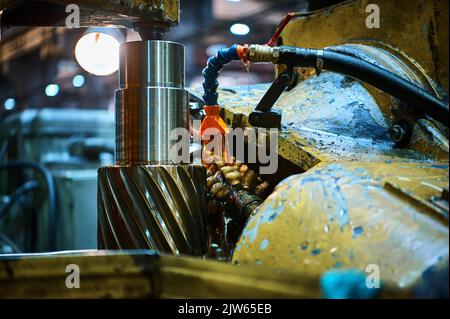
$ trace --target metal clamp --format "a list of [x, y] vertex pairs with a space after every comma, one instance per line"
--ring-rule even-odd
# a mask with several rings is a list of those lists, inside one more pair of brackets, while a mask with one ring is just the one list
[[268, 128], [281, 128], [281, 111], [277, 110], [272, 110], [273, 106], [280, 96], [284, 91], [291, 83], [295, 77], [294, 75], [295, 73], [293, 69], [289, 68], [288, 70], [280, 74], [270, 87], [262, 98], [253, 112], [249, 116], [249, 122], [252, 126]]

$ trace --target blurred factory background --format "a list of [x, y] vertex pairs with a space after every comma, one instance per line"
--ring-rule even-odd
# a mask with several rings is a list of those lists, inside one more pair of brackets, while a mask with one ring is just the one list
[[[102, 28], [102, 34], [96, 28], [78, 28], [18, 26], [11, 27], [7, 24], [20, 25], [22, 20], [27, 25], [48, 25], [53, 8], [35, 1], [23, 4], [21, 10], [7, 16], [12, 21], [2, 21], [0, 50], [0, 252], [33, 252], [55, 250], [97, 248], [96, 231], [97, 227], [96, 204], [97, 167], [113, 162], [114, 142], [114, 92], [118, 86], [118, 47], [121, 42], [139, 40], [139, 34], [130, 29]], [[202, 81], [201, 72], [207, 59], [221, 48], [236, 43], [264, 43], [270, 38], [284, 14], [289, 11], [299, 12], [316, 10], [340, 1], [320, 0], [309, 1], [305, 0], [190, 0], [181, 2], [181, 24], [165, 35], [165, 39], [185, 44], [186, 60], [186, 87], [199, 87]], [[274, 77], [273, 64], [254, 64], [251, 72], [244, 75], [243, 64], [234, 64], [221, 74], [221, 85], [233, 85], [271, 82]]]
[[[88, 50], [80, 45], [81, 61], [77, 61], [75, 47], [87, 29], [12, 27], [6, 26], [2, 28], [0, 59], [1, 70], [0, 77], [0, 99], [1, 105], [0, 116], [4, 116], [10, 111], [16, 111], [29, 108], [55, 107], [60, 108], [100, 108], [104, 109], [113, 107], [113, 93], [117, 86], [117, 73], [118, 61], [103, 61], [90, 69], [81, 67], [82, 60], [117, 56], [112, 53], [105, 55], [103, 51], [93, 52], [94, 46]], [[237, 42], [256, 43], [263, 43], [269, 39], [283, 16], [288, 11], [298, 12], [318, 9], [339, 1], [329, 1], [317, 0], [313, 1], [301, 0], [278, 1], [272, 0], [192, 0], [181, 2], [181, 24], [165, 35], [165, 39], [183, 43], [186, 48], [186, 86], [198, 86], [201, 82], [201, 71], [208, 56], [213, 55], [218, 49]], [[250, 75], [236, 77], [234, 73], [243, 71], [238, 66], [223, 73], [221, 79], [225, 85], [229, 83], [238, 84], [268, 82], [273, 80], [273, 66], [264, 64], [255, 65]], [[111, 29], [112, 36], [119, 42], [138, 40], [138, 33], [128, 29]], [[14, 18], [26, 20], [34, 11], [30, 10], [22, 16]], [[104, 37], [112, 42], [112, 50], [119, 50], [112, 39]], [[34, 10], [46, 10], [46, 8], [37, 8]]]

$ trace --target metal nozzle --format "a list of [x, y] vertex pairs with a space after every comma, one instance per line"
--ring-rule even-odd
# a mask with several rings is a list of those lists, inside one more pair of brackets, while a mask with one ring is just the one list
[[267, 45], [250, 44], [247, 57], [249, 62], [270, 62], [275, 64], [278, 62], [279, 54], [279, 47], [271, 47]]

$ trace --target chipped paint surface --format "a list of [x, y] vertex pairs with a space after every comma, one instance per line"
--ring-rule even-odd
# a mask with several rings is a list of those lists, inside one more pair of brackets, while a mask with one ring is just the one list
[[[425, 134], [428, 139], [417, 140], [419, 144], [435, 145], [436, 150], [432, 154], [424, 153], [411, 149], [400, 149], [395, 147], [388, 130], [387, 119], [372, 96], [362, 84], [341, 75], [329, 72], [323, 72], [319, 77], [315, 76], [303, 81], [290, 91], [284, 92], [277, 102], [274, 107], [282, 111], [282, 127], [280, 132], [278, 152], [280, 156], [299, 166], [303, 170], [307, 170], [322, 162], [345, 161], [389, 161], [400, 162], [419, 161], [430, 162], [436, 160], [435, 154], [441, 154], [437, 157], [442, 160], [449, 155], [444, 144], [441, 148], [435, 141], [441, 135], [430, 133]], [[270, 84], [258, 84], [258, 85], [223, 88], [219, 91], [220, 96], [219, 101], [224, 112], [224, 120], [234, 127], [248, 127], [248, 115], [253, 110], [268, 88]], [[193, 90], [199, 96], [201, 89]]]
[[[316, 275], [333, 268], [354, 268], [363, 271], [368, 264], [378, 264], [384, 280], [395, 282], [400, 287], [410, 286], [418, 279], [423, 271], [441, 259], [448, 259], [449, 234], [448, 222], [443, 221], [436, 212], [429, 211], [407, 198], [385, 188], [384, 184], [388, 181], [400, 187], [412, 196], [426, 201], [433, 196], [440, 196], [440, 190], [448, 184], [448, 163], [387, 163], [383, 162], [361, 163], [344, 162], [340, 163], [321, 164], [305, 173], [289, 177], [280, 183], [275, 190], [249, 220], [233, 257], [233, 261], [240, 264], [253, 264], [256, 259], [263, 265], [289, 272]], [[265, 249], [260, 248], [266, 240], [271, 244]], [[434, 186], [424, 186], [421, 181]]]
[[[441, 258], [448, 258], [448, 223], [443, 222], [429, 202], [430, 198], [438, 195], [443, 186], [448, 184], [448, 140], [436, 143], [441, 137], [433, 132], [425, 134], [414, 143], [429, 145], [428, 149], [400, 149], [395, 147], [388, 134], [388, 118], [371, 93], [360, 83], [330, 72], [323, 72], [319, 77], [313, 76], [299, 83], [293, 90], [283, 93], [274, 107], [282, 110], [282, 127], [279, 138], [279, 155], [300, 167], [305, 173], [292, 176], [281, 182], [250, 219], [235, 251], [233, 261], [237, 263], [262, 265], [288, 272], [298, 272], [317, 275], [334, 268], [356, 268], [363, 271], [368, 264], [378, 264], [386, 278], [403, 287], [413, 284], [420, 276], [421, 272]], [[233, 126], [248, 126], [247, 117], [267, 90], [268, 84], [226, 88], [220, 91], [220, 102], [224, 112], [224, 119]], [[269, 239], [270, 245], [264, 250], [260, 249], [261, 241]], [[429, 152], [430, 147], [438, 151]]]

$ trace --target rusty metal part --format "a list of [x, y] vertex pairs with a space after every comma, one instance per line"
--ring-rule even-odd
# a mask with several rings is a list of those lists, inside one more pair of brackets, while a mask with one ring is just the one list
[[[148, 298], [299, 298], [318, 298], [322, 296], [319, 277], [312, 277], [298, 274], [294, 275], [282, 274], [269, 269], [251, 266], [236, 266], [217, 261], [181, 256], [156, 255], [151, 251], [134, 251], [123, 252], [101, 251], [76, 251], [68, 253], [37, 254], [0, 256], [0, 298]], [[65, 284], [67, 276], [66, 267], [70, 265], [76, 265], [80, 268], [81, 280], [79, 289], [67, 289]], [[380, 297], [385, 298], [403, 298], [412, 296], [411, 291], [401, 291], [387, 283]], [[45, 285], [41, 279], [45, 277]]]
[[205, 170], [202, 166], [188, 165], [157, 165], [153, 166], [112, 166], [98, 168], [98, 244], [100, 248], [109, 249], [149, 249], [176, 254], [203, 255], [206, 250], [206, 226], [205, 221], [206, 213]]
[[208, 214], [209, 256], [222, 260], [229, 260], [237, 241], [248, 218], [261, 203], [263, 198], [268, 195], [269, 183], [261, 180], [257, 173], [244, 164], [235, 162], [233, 158], [229, 164], [222, 161], [217, 161], [212, 163], [207, 166], [207, 180], [206, 185], [208, 193]]
[[342, 162], [338, 163], [321, 164], [305, 173], [292, 176], [280, 183], [267, 201], [258, 208], [256, 214], [251, 217], [235, 250], [233, 261], [240, 264], [257, 264], [286, 271], [312, 275], [318, 275], [330, 269], [343, 268], [352, 268], [364, 271], [368, 265], [373, 264], [379, 266], [381, 279], [394, 283], [401, 288], [410, 287], [416, 283], [426, 269], [449, 259], [449, 238], [448, 217], [442, 214], [441, 208], [429, 201], [434, 196], [440, 196], [448, 183], [449, 173], [448, 163], [438, 163]]
[[[180, 19], [179, 0], [130, 0], [118, 1], [110, 0], [106, 1], [92, 0], [81, 0], [76, 2], [80, 9], [80, 27], [99, 26], [110, 26], [115, 25], [121, 27], [134, 28], [140, 33], [143, 40], [147, 40], [157, 37], [179, 23]], [[65, 26], [65, 19], [70, 14], [66, 12], [66, 6], [75, 2], [67, 0], [23, 1], [0, 0], [1, 21], [2, 25], [14, 26]]]
[[394, 141], [397, 146], [401, 147], [405, 147], [409, 142], [411, 138], [411, 133], [412, 135], [411, 128], [406, 124], [402, 124], [398, 123], [393, 125], [390, 129], [390, 133], [393, 141]]
[[268, 187], [268, 183], [263, 181], [259, 175], [252, 169], [243, 163], [237, 162], [233, 159], [228, 163], [221, 161], [217, 161], [207, 165], [207, 176], [208, 174], [207, 187], [209, 191], [217, 183], [223, 184], [228, 183], [229, 185], [245, 189], [251, 193], [254, 193], [258, 187], [260, 193]]

